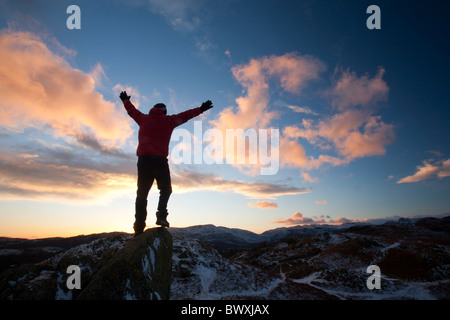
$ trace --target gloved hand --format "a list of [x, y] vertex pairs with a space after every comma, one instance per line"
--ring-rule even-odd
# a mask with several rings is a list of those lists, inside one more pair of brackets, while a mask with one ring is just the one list
[[203, 102], [200, 108], [201, 108], [202, 113], [207, 110], [208, 110], [213, 107], [212, 102], [209, 100], [205, 101], [207, 102]]
[[131, 98], [131, 96], [128, 96], [126, 92], [127, 91], [123, 91], [119, 94], [121, 95], [119, 96], [122, 101], [126, 100]]

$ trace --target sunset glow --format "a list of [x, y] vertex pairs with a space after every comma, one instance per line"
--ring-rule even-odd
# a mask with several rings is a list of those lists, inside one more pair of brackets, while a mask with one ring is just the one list
[[[449, 5], [441, 1], [427, 2], [426, 8], [415, 2], [404, 5], [395, 1], [377, 1], [382, 16], [381, 29], [369, 29], [366, 25], [368, 4], [360, 1], [281, 2], [273, 1], [121, 1], [77, 1], [81, 14], [80, 29], [67, 27], [69, 1], [34, 1], [29, 5], [7, 0], [0, 4], [0, 236], [37, 238], [119, 231], [132, 232], [136, 191], [136, 154], [138, 127], [127, 114], [118, 95], [125, 89], [135, 106], [145, 114], [155, 103], [164, 102], [170, 115], [200, 106], [203, 101], [212, 100], [214, 108], [176, 129], [170, 145], [169, 159], [173, 188], [168, 208], [171, 227], [207, 224], [244, 229], [259, 233], [278, 227], [324, 223], [335, 224], [360, 221], [382, 221], [394, 217], [432, 216], [450, 213], [450, 125], [448, 78], [450, 45]], [[147, 227], [153, 226], [158, 194], [156, 182], [150, 192]], [[236, 132], [244, 134], [245, 145], [227, 145], [240, 139], [226, 136]]]

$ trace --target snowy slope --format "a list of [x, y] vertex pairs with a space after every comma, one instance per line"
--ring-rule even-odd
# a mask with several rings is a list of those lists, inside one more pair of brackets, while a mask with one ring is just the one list
[[[242, 249], [229, 259], [222, 256], [214, 247], [219, 237], [226, 237], [236, 231], [232, 229], [226, 233], [212, 226], [207, 226], [208, 234], [180, 232], [174, 237], [173, 276], [171, 291], [173, 299], [317, 299], [450, 299], [450, 218], [432, 219], [425, 220], [391, 222], [381, 225], [354, 225], [338, 228], [330, 227], [286, 230], [282, 229], [272, 231], [270, 235], [257, 235], [249, 239], [282, 239], [282, 240]], [[381, 289], [370, 290], [366, 284], [371, 273], [366, 273], [369, 265], [378, 265], [381, 269]], [[209, 242], [208, 237], [214, 232], [214, 241]], [[241, 237], [248, 244], [250, 240]], [[306, 236], [309, 231], [312, 235]]]
[[271, 276], [254, 267], [243, 264], [235, 263], [225, 258], [207, 244], [199, 240], [186, 238], [175, 234], [173, 248], [173, 267], [171, 293], [171, 299], [240, 299], [245, 297], [250, 298], [258, 298], [266, 296], [270, 291], [280, 283], [280, 279]]

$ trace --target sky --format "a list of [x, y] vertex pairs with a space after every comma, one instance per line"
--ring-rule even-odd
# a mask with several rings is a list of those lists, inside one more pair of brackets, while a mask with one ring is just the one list
[[[175, 129], [170, 144], [169, 159], [173, 189], [168, 208], [170, 226], [179, 227], [206, 224], [244, 229], [258, 233], [274, 228], [316, 224], [339, 224], [347, 222], [380, 222], [399, 217], [440, 216], [450, 212], [449, 83], [450, 61], [450, 3], [443, 1], [366, 1], [178, 0], [50, 1], [0, 0], [0, 236], [31, 238], [55, 237], [116, 231], [132, 232], [136, 191], [137, 136], [139, 128], [127, 114], [118, 95], [125, 89], [137, 108], [146, 114], [155, 103], [166, 103], [169, 115], [200, 106], [203, 101], [212, 100], [213, 108]], [[158, 191], [155, 183], [149, 195], [147, 227], [154, 227]], [[367, 10], [374, 3], [379, 10]]]

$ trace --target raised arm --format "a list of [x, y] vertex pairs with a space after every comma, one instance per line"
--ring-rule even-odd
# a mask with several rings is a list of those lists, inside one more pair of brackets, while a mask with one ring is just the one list
[[209, 99], [208, 101], [204, 102], [201, 107], [191, 109], [172, 116], [170, 116], [174, 123], [175, 127], [180, 125], [186, 122], [196, 116], [213, 107], [212, 103]]
[[140, 124], [143, 114], [138, 110], [136, 108], [131, 102], [130, 100], [131, 96], [128, 96], [126, 92], [127, 91], [122, 91], [119, 96], [122, 101], [127, 112], [129, 116], [135, 120], [138, 124]]

